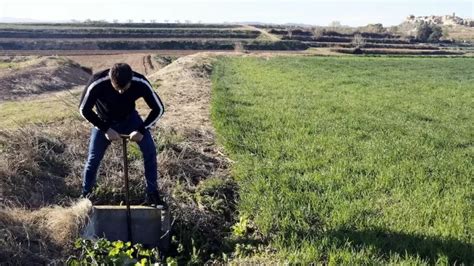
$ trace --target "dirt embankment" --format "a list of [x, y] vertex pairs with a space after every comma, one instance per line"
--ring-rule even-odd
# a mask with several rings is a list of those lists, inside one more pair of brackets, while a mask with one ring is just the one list
[[[176, 136], [180, 141], [168, 144], [166, 148], [160, 153], [159, 158], [162, 191], [166, 191], [172, 201], [176, 220], [175, 233], [178, 239], [182, 239], [184, 247], [190, 249], [193, 242], [200, 250], [204, 258], [212, 253], [220, 254], [224, 245], [224, 239], [228, 236], [235, 217], [234, 213], [237, 196], [237, 186], [230, 176], [229, 170], [230, 162], [216, 142], [216, 136], [210, 118], [211, 85], [210, 76], [212, 69], [212, 63], [216, 58], [210, 53], [200, 53], [180, 58], [156, 73], [147, 77], [153, 82], [165, 106], [165, 114], [158, 124], [162, 129]], [[179, 183], [185, 192], [180, 195], [194, 195], [195, 200], [186, 199], [178, 194], [176, 188]]]
[[[165, 104], [165, 114], [158, 124], [159, 130], [154, 130], [159, 150], [160, 189], [173, 209], [174, 219], [173, 234], [184, 248], [186, 254], [191, 254], [194, 247], [199, 247], [202, 258], [207, 260], [211, 254], [222, 251], [224, 239], [228, 236], [235, 217], [236, 187], [228, 171], [230, 163], [216, 143], [215, 133], [210, 120], [211, 74], [213, 57], [208, 54], [197, 54], [178, 59], [149, 77]], [[78, 207], [78, 202], [62, 209], [47, 207], [54, 205], [67, 206], [74, 202], [80, 192], [81, 174], [87, 153], [87, 142], [90, 124], [73, 118], [69, 121], [59, 121], [53, 124], [15, 131], [0, 130], [0, 151], [6, 153], [0, 160], [0, 216], [1, 233], [9, 238], [0, 239], [0, 262], [19, 263], [27, 262], [48, 263], [63, 259], [72, 253], [72, 243], [78, 234], [83, 215], [89, 209]], [[119, 145], [112, 144], [103, 161], [96, 190], [98, 203], [117, 204], [123, 200], [121, 173], [121, 153]], [[134, 204], [141, 203], [144, 189], [142, 162], [139, 155], [130, 160], [130, 171], [131, 193]], [[25, 217], [54, 217], [54, 222], [48, 218], [42, 226], [37, 219]], [[62, 232], [66, 233], [55, 237], [50, 232]], [[65, 214], [64, 218], [52, 215], [59, 212]]]
[[191, 129], [212, 132], [212, 127], [210, 120], [210, 90], [211, 84], [209, 76], [212, 70], [213, 57], [206, 53], [201, 53], [180, 58], [171, 64], [152, 75], [147, 77], [158, 86], [157, 90], [165, 104], [166, 112], [161, 121], [161, 123], [185, 132]]
[[110, 68], [113, 64], [118, 63], [126, 63], [130, 65], [132, 69], [136, 71], [145, 75], [150, 75], [158, 70], [163, 67], [154, 58], [153, 54], [149, 53], [134, 53], [136, 54], [128, 53], [129, 54], [123, 53], [125, 54], [101, 55], [70, 55], [65, 57], [91, 69], [95, 72], [105, 69]]
[[[211, 53], [200, 53], [180, 58], [154, 74], [149, 76], [150, 81], [155, 84], [156, 89], [165, 104], [165, 113], [159, 123], [162, 128], [181, 137], [184, 141], [177, 146], [160, 155], [160, 166], [171, 171], [169, 175], [176, 179], [184, 179], [189, 185], [194, 186], [198, 184], [200, 180], [215, 177], [228, 178], [228, 172], [229, 160], [217, 144], [215, 133], [210, 117], [211, 86], [210, 75], [212, 71], [212, 64], [216, 57]], [[183, 171], [183, 167], [188, 170]]]
[[24, 97], [50, 92], [71, 89], [77, 86], [85, 85], [89, 79], [91, 74], [90, 69], [84, 67], [68, 59], [57, 57], [29, 57], [18, 59], [14, 58], [2, 57], [0, 60], [0, 101], [18, 99]]
[[163, 56], [159, 57], [151, 54], [120, 54], [116, 55], [96, 55], [55, 57], [25, 56], [0, 56], [0, 101], [35, 97], [41, 94], [80, 88], [86, 84], [90, 77], [92, 72], [97, 72], [103, 69], [109, 68], [115, 63], [124, 62], [130, 64], [132, 68], [138, 72], [148, 75], [152, 74], [170, 63], [167, 59], [172, 57]]

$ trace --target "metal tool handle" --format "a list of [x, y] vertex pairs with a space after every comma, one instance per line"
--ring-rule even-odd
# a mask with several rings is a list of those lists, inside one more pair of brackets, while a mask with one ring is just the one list
[[128, 240], [133, 244], [132, 232], [131, 219], [130, 200], [129, 199], [129, 189], [128, 168], [127, 148], [127, 144], [128, 134], [126, 139], [124, 136], [126, 135], [121, 135], [123, 142], [123, 153], [124, 173], [125, 184], [126, 194], [126, 198], [127, 218], [127, 226]]

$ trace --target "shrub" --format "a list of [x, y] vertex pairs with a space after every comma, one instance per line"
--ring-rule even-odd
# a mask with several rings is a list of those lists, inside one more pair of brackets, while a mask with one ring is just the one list
[[433, 42], [431, 43], [438, 42], [443, 35], [443, 33], [442, 29], [438, 26], [434, 25], [432, 28], [432, 32], [428, 38], [428, 42]]
[[361, 27], [360, 30], [365, 32], [372, 33], [385, 33], [386, 30], [385, 29], [382, 24], [378, 23], [376, 24], [369, 24], [364, 27]]
[[352, 42], [353, 46], [357, 48], [364, 47], [365, 43], [365, 39], [363, 38], [361, 34], [358, 34], [354, 35]]
[[439, 26], [427, 23], [422, 22], [417, 26], [417, 30], [416, 35], [417, 39], [422, 42], [438, 42], [439, 40], [443, 35], [442, 29]]
[[311, 31], [314, 37], [316, 38], [324, 36], [326, 31], [324, 28], [317, 27], [313, 27], [312, 29], [311, 27]]

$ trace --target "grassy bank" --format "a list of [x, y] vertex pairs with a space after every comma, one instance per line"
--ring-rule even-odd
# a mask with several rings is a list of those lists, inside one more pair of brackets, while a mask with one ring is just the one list
[[7, 101], [0, 103], [0, 126], [2, 129], [11, 128], [17, 128], [29, 123], [47, 123], [71, 117], [75, 115], [78, 116], [77, 108], [75, 102], [73, 102], [75, 96], [67, 95], [64, 93], [38, 99], [30, 99], [21, 101]]
[[235, 162], [233, 174], [240, 186], [240, 215], [255, 222], [259, 231], [276, 247], [281, 257], [294, 262], [362, 263], [412, 262], [421, 263], [473, 263], [473, 235], [474, 229], [472, 208], [474, 116], [473, 102], [474, 96], [474, 60], [466, 58], [301, 58], [279, 57], [270, 59], [248, 58], [223, 58], [217, 63], [213, 76], [213, 119], [221, 140], [230, 156]]

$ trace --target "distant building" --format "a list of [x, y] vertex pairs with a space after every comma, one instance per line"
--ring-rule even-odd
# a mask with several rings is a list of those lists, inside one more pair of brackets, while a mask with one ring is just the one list
[[454, 12], [452, 15], [437, 16], [431, 15], [433, 16], [420, 16], [416, 17], [413, 15], [408, 16], [405, 21], [405, 22], [412, 23], [418, 23], [422, 22], [439, 25], [461, 25], [470, 27], [474, 27], [474, 20], [472, 19], [464, 19], [460, 17], [457, 17]]

